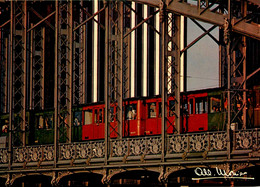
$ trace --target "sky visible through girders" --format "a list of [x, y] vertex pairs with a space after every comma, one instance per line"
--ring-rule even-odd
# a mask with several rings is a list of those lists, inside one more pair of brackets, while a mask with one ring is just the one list
[[[219, 47], [217, 43], [210, 37], [206, 35], [194, 45], [188, 49], [187, 54], [187, 87], [188, 91], [191, 90], [196, 90], [208, 88], [214, 88], [219, 86]], [[191, 20], [187, 18], [187, 45], [191, 43], [195, 39], [199, 36], [205, 32], [200, 28]], [[219, 38], [219, 27], [217, 27], [213, 31], [209, 32], [218, 40]], [[207, 31], [212, 25], [202, 22], [199, 22]]]

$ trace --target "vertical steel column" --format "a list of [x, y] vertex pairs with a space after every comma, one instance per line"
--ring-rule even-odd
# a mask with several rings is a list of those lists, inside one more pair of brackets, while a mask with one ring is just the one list
[[[242, 82], [243, 88], [243, 114], [242, 112], [243, 119], [242, 117], [243, 123], [242, 128], [245, 129], [246, 129], [247, 121], [247, 96], [246, 92], [247, 86], [246, 82], [247, 78], [246, 68], [247, 60], [246, 56], [247, 46], [246, 37], [244, 36], [242, 36], [241, 47], [242, 47], [241, 51], [243, 56], [243, 73], [242, 77], [243, 84]], [[242, 16], [245, 17], [247, 16], [247, 2], [244, 0], [242, 0], [241, 3], [241, 8]]]
[[0, 50], [1, 48], [1, 52], [0, 63], [1, 61], [0, 68], [0, 74], [1, 78], [0, 87], [0, 112], [5, 113], [9, 112], [8, 111], [8, 72], [8, 66], [9, 52], [8, 54], [9, 47], [9, 43], [8, 38], [5, 38], [4, 35], [5, 32], [4, 29], [1, 29], [0, 34], [1, 34], [0, 39], [1, 37], [1, 45]]
[[[109, 119], [108, 124], [115, 118], [117, 126], [111, 129], [118, 134], [118, 138], [120, 139], [122, 138], [123, 114], [123, 82], [122, 78], [123, 78], [122, 72], [123, 62], [123, 2], [119, 1], [112, 1], [109, 5], [109, 25], [108, 23], [109, 29], [109, 45], [108, 76], [108, 88], [109, 92], [108, 97], [109, 97], [108, 102], [108, 110], [110, 118]], [[111, 107], [116, 106], [116, 110], [114, 114]]]
[[110, 6], [108, 2], [106, 1], [104, 1], [104, 6], [108, 7], [105, 10], [105, 46], [105, 66], [104, 64], [105, 72], [105, 91], [104, 95], [105, 103], [105, 165], [109, 164], [107, 163], [109, 156], [109, 149], [110, 135], [110, 131], [111, 113], [110, 104], [110, 100], [109, 93], [110, 95], [109, 87], [110, 89], [109, 82], [109, 59], [109, 34], [110, 30], [109, 23], [109, 14]]
[[60, 122], [59, 113], [59, 108], [58, 89], [58, 67], [59, 59], [58, 54], [59, 50], [58, 49], [58, 45], [59, 39], [58, 41], [59, 31], [59, 2], [60, 1], [56, 0], [55, 5], [55, 11], [56, 9], [55, 18], [55, 58], [55, 62], [54, 69], [55, 67], [54, 84], [54, 167], [57, 167], [58, 155], [58, 151], [59, 131], [58, 127]]
[[225, 29], [226, 29], [227, 39], [227, 67], [228, 65], [227, 74], [228, 74], [227, 77], [227, 98], [228, 106], [227, 104], [228, 115], [227, 120], [228, 118], [227, 127], [227, 147], [228, 159], [230, 159], [231, 155], [230, 156], [231, 150], [231, 139], [230, 135], [231, 117], [231, 53], [231, 48], [230, 50], [231, 45], [230, 36], [229, 37], [230, 29], [230, 24], [229, 26], [231, 19], [231, 0], [228, 0], [228, 16], [227, 25]]
[[14, 3], [12, 0], [10, 3], [10, 20], [11, 18], [10, 27], [10, 62], [8, 67], [9, 81], [9, 106], [9, 117], [8, 140], [8, 169], [11, 170], [12, 163], [13, 159], [12, 153], [13, 147], [13, 135], [12, 131], [13, 129], [14, 116], [13, 97], [13, 66], [14, 62], [13, 55], [14, 57], [13, 51], [13, 47], [14, 43], [13, 39], [14, 25], [14, 12], [15, 14], [14, 7]]
[[[165, 8], [161, 7], [161, 12], [165, 14], [160, 16], [163, 20], [162, 25], [162, 129], [163, 151], [162, 158], [164, 159], [165, 154], [166, 150], [166, 136], [167, 128], [167, 123], [169, 123], [177, 133], [180, 133], [180, 47], [179, 49], [180, 43], [180, 16], [169, 13], [163, 12]], [[175, 120], [171, 122], [168, 118], [167, 111], [167, 104], [170, 97], [174, 100], [174, 106], [169, 105], [169, 110], [173, 111], [175, 116]]]
[[180, 78], [180, 31], [181, 27], [180, 22], [180, 16], [170, 13], [168, 13], [167, 22], [167, 35], [165, 40], [167, 43], [167, 47], [164, 55], [166, 55], [165, 59], [167, 62], [165, 69], [166, 67], [166, 75], [167, 77], [165, 81], [167, 81], [166, 84], [167, 94], [167, 98], [166, 103], [170, 97], [174, 100], [174, 104], [173, 106], [169, 105], [169, 110], [173, 111], [175, 119], [174, 121], [170, 121], [168, 117], [169, 116], [165, 116], [167, 120], [166, 120], [169, 124], [168, 128], [173, 125], [173, 130], [178, 133], [180, 133]]
[[44, 109], [44, 76], [45, 56], [45, 29], [44, 27], [40, 28], [37, 27], [32, 30], [31, 29], [30, 48], [30, 99], [30, 109]]
[[11, 2], [12, 11], [11, 20], [12, 29], [11, 38], [13, 38], [13, 45], [11, 49], [13, 54], [13, 61], [12, 59], [13, 67], [13, 82], [9, 85], [13, 90], [12, 96], [13, 98], [13, 102], [14, 112], [17, 114], [16, 119], [13, 124], [14, 126], [13, 131], [14, 139], [14, 146], [18, 146], [21, 145], [25, 146], [26, 142], [25, 132], [26, 118], [26, 82], [27, 60], [26, 56], [27, 50], [26, 52], [27, 36], [27, 1], [21, 2]]
[[72, 45], [73, 41], [72, 30], [72, 1], [71, 0], [67, 1], [56, 1], [56, 23], [55, 30], [56, 28], [55, 41], [55, 69], [55, 121], [58, 131], [56, 137], [58, 142], [71, 142], [71, 135], [72, 101], [72, 59], [73, 61], [72, 52], [73, 54]]
[[[227, 131], [230, 131], [231, 126], [239, 128], [246, 129], [246, 37], [240, 35], [236, 33], [231, 33], [232, 25], [232, 16], [238, 17], [237, 12], [241, 11], [243, 16], [246, 16], [247, 12], [247, 5], [245, 1], [238, 2], [230, 1], [229, 0], [229, 4], [228, 8], [229, 14], [228, 18], [224, 32], [224, 37], [227, 44], [227, 49], [228, 57], [227, 55], [228, 65], [227, 81], [228, 109], [228, 122]], [[232, 9], [232, 7], [239, 8], [239, 10]], [[240, 7], [235, 3], [240, 3]]]
[[161, 82], [162, 88], [162, 121], [161, 125], [162, 131], [161, 129], [162, 145], [162, 150], [161, 159], [164, 163], [166, 151], [166, 127], [167, 119], [166, 121], [167, 113], [167, 78], [166, 65], [167, 67], [166, 58], [167, 50], [168, 48], [166, 40], [167, 36], [167, 15], [164, 8], [165, 4], [162, 2], [161, 3], [160, 8], [160, 12], [161, 32], [161, 60], [162, 66], [161, 70], [162, 78], [162, 84]]
[[[85, 80], [86, 76], [85, 72], [86, 64], [86, 24], [84, 24], [77, 29], [73, 30], [73, 86], [73, 96], [72, 94], [73, 100], [73, 104], [84, 104], [85, 102]], [[78, 21], [74, 21], [75, 26], [76, 26], [83, 22], [84, 18], [83, 15], [84, 15], [82, 7], [79, 12], [79, 16]], [[83, 7], [83, 1], [81, 1], [76, 3], [80, 3], [80, 6]]]

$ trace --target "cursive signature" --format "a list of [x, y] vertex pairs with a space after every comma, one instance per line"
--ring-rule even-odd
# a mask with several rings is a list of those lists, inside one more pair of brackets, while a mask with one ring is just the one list
[[216, 168], [212, 170], [208, 168], [204, 168], [197, 167], [194, 171], [197, 176], [204, 177], [226, 177], [230, 178], [235, 177], [241, 177], [247, 175], [247, 172], [242, 172], [238, 171], [236, 172], [232, 170], [230, 171], [226, 171], [217, 167]]

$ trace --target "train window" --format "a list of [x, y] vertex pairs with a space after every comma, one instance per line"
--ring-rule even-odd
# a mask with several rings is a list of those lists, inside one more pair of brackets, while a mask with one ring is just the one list
[[152, 103], [148, 103], [148, 118], [156, 118], [156, 103], [154, 102]]
[[52, 127], [53, 119], [51, 115], [47, 116], [38, 116], [37, 120], [38, 128], [39, 129], [51, 129]]
[[172, 100], [170, 101], [169, 102], [169, 114], [167, 114], [171, 117], [174, 116], [175, 106], [175, 102], [176, 101]]
[[53, 122], [53, 116], [51, 115], [49, 115], [45, 117], [45, 128], [48, 129], [52, 129], [53, 125], [52, 126]]
[[102, 123], [103, 118], [102, 109], [96, 109], [95, 112], [95, 123]]
[[220, 96], [213, 96], [211, 97], [210, 98], [210, 113], [220, 112], [221, 110], [221, 100]]
[[131, 105], [127, 105], [126, 108], [126, 114], [125, 112], [126, 116], [126, 119], [129, 120], [135, 120], [136, 118], [136, 104], [129, 104]]
[[196, 108], [195, 109], [195, 113], [198, 114], [207, 113], [207, 98], [196, 98], [195, 101]]
[[85, 111], [84, 112], [84, 121], [85, 125], [93, 124], [92, 123], [92, 110], [87, 110]]
[[82, 113], [79, 111], [75, 112], [74, 111], [74, 115], [73, 119], [74, 117], [73, 121], [73, 125], [76, 126], [81, 126], [82, 118]]
[[193, 110], [194, 112], [193, 107], [194, 109], [193, 99], [190, 99], [189, 102], [189, 114], [193, 114]]

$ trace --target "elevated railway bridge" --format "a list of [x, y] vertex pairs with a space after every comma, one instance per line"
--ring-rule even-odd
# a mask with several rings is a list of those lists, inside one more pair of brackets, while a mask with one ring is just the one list
[[[138, 186], [197, 185], [259, 185], [259, 169], [260, 119], [259, 78], [260, 2], [256, 0], [180, 0], [84, 1], [60, 0], [52, 1], [10, 1], [0, 0], [0, 7], [0, 83], [1, 140], [0, 157], [0, 184], [8, 186], [93, 186], [102, 185], [107, 186], [134, 185]], [[187, 91], [187, 53], [203, 36], [209, 36], [219, 47], [219, 88], [212, 91], [199, 91], [192, 93]], [[190, 43], [187, 43], [187, 19], [191, 19], [204, 32]], [[145, 114], [156, 106], [157, 130], [147, 130], [154, 125], [148, 122], [148, 118], [154, 118], [153, 114]], [[138, 122], [131, 124], [127, 111], [129, 105], [137, 115], [132, 119]], [[216, 28], [219, 30], [219, 37], [212, 36], [211, 31]], [[203, 28], [202, 21], [211, 24], [210, 29]], [[196, 118], [196, 114], [205, 114], [206, 118]], [[197, 127], [196, 123], [207, 123], [202, 127]], [[212, 123], [219, 122], [216, 129]], [[205, 54], [201, 58], [207, 58], [206, 49]], [[152, 105], [151, 98], [156, 105]], [[96, 124], [90, 127], [91, 122]]]

